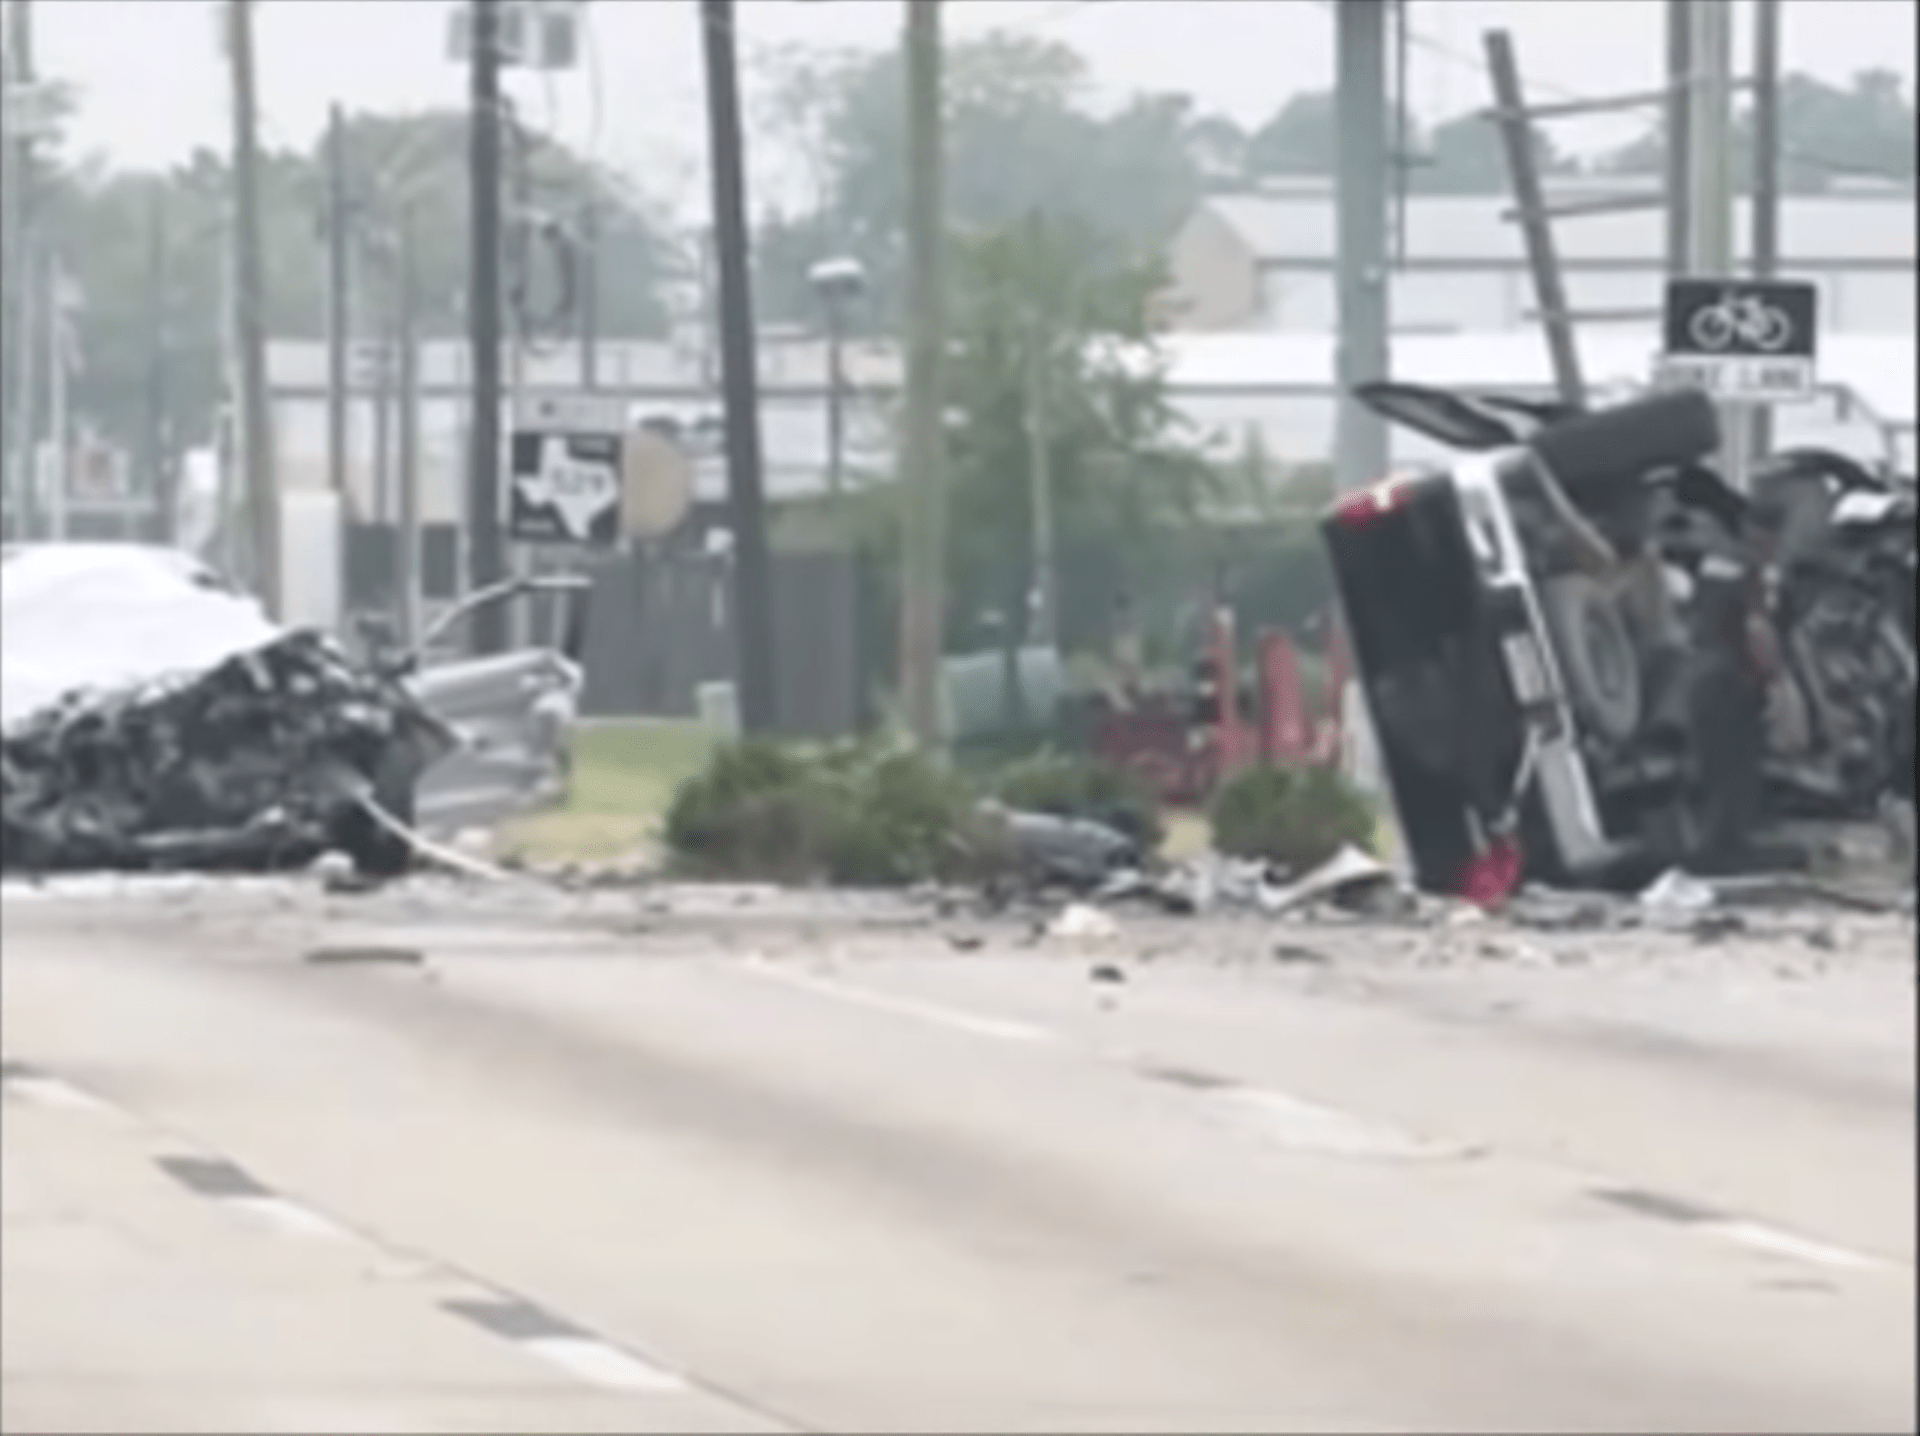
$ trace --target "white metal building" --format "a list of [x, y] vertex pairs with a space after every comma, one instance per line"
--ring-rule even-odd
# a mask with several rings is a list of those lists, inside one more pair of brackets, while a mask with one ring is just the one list
[[[1309, 178], [1252, 194], [1214, 197], [1196, 211], [1170, 247], [1168, 312], [1177, 327], [1198, 331], [1267, 330], [1301, 333], [1330, 331], [1336, 324], [1334, 289], [1335, 210], [1329, 183]], [[1526, 328], [1533, 323], [1534, 290], [1518, 226], [1505, 217], [1511, 202], [1503, 196], [1412, 195], [1405, 202], [1389, 300], [1394, 328], [1404, 331], [1485, 333]], [[1911, 334], [1915, 331], [1916, 197], [1912, 187], [1850, 183], [1820, 196], [1786, 196], [1781, 211], [1782, 277], [1810, 280], [1819, 290], [1824, 333]], [[1658, 309], [1664, 280], [1665, 215], [1658, 207], [1557, 218], [1552, 227], [1572, 309], [1593, 312]], [[1646, 192], [1659, 182], [1608, 180], [1557, 183], [1549, 199]], [[1744, 263], [1751, 216], [1743, 199], [1735, 221]]]

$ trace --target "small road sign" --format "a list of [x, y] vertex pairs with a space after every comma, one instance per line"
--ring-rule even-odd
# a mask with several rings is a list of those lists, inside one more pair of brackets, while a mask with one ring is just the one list
[[1816, 394], [1817, 320], [1818, 298], [1816, 286], [1802, 281], [1670, 280], [1666, 292], [1663, 351], [1657, 367], [1657, 381], [1666, 386], [1698, 388], [1725, 402], [1766, 404], [1807, 400]]
[[619, 401], [592, 395], [536, 397], [522, 404], [512, 432], [508, 527], [512, 539], [529, 542], [605, 546], [617, 543], [622, 534], [623, 445], [626, 407]]

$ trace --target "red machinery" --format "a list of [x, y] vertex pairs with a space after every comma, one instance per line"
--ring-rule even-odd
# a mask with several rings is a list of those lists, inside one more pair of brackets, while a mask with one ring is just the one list
[[1239, 682], [1239, 651], [1234, 614], [1224, 607], [1215, 612], [1206, 651], [1197, 666], [1193, 693], [1144, 695], [1104, 715], [1095, 745], [1101, 760], [1136, 773], [1166, 805], [1187, 806], [1202, 802], [1226, 776], [1260, 763], [1334, 762], [1339, 755], [1339, 699], [1346, 665], [1337, 639], [1328, 656], [1326, 709], [1316, 718], [1308, 713], [1294, 644], [1286, 631], [1269, 629], [1258, 637], [1253, 689], [1244, 693]]

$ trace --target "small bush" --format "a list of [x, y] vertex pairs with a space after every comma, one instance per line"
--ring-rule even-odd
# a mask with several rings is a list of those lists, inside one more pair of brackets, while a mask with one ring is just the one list
[[1224, 783], [1214, 799], [1211, 813], [1214, 845], [1226, 855], [1268, 861], [1298, 875], [1326, 861], [1347, 844], [1371, 852], [1375, 843], [1376, 818], [1367, 799], [1333, 769], [1316, 766], [1294, 767], [1262, 766], [1242, 773]]
[[1129, 837], [1146, 853], [1157, 849], [1165, 835], [1157, 800], [1137, 776], [1112, 764], [1057, 754], [1042, 754], [1011, 765], [994, 782], [994, 794], [1007, 808], [1104, 823]]
[[707, 877], [787, 882], [825, 882], [853, 886], [894, 886], [973, 875], [995, 860], [966, 784], [930, 761], [913, 754], [841, 747], [809, 755], [763, 743], [744, 743], [719, 749], [706, 770], [681, 786], [667, 817], [665, 838], [681, 870]]

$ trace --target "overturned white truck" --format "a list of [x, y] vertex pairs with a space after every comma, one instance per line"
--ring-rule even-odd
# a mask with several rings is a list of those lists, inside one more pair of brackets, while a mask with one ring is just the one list
[[1525, 878], [1564, 883], [1638, 884], [1669, 864], [1722, 871], [1759, 860], [1756, 839], [1775, 818], [1871, 818], [1883, 804], [1912, 805], [1915, 761], [1914, 508], [1912, 484], [1825, 450], [1782, 452], [1759, 466], [1742, 492], [1712, 468], [1721, 437], [1714, 406], [1696, 391], [1654, 395], [1591, 413], [1384, 381], [1356, 391], [1376, 411], [1459, 452], [1452, 464], [1420, 466], [1339, 502], [1323, 525], [1360, 679], [1415, 872], [1422, 887], [1494, 902]]

